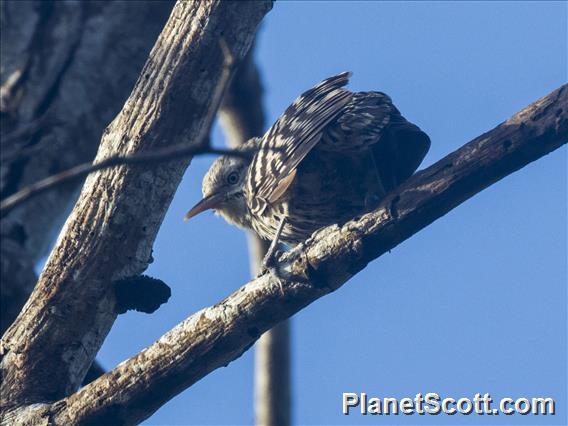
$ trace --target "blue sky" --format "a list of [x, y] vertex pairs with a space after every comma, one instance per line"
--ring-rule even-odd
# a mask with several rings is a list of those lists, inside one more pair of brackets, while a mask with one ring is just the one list
[[[367, 267], [340, 290], [314, 303], [292, 319], [293, 419], [296, 424], [566, 424], [567, 378], [567, 224], [566, 146], [483, 191]], [[264, 101], [270, 125], [296, 96], [322, 79], [340, 71], [352, 70], [352, 90], [379, 90], [388, 93], [405, 116], [431, 135], [432, 147], [422, 167], [427, 166], [502, 121], [521, 108], [566, 82], [567, 3], [527, 2], [303, 2], [278, 2], [262, 24], [256, 55], [266, 90]], [[99, 355], [107, 369], [142, 349], [196, 310], [215, 303], [249, 280], [245, 235], [209, 213], [185, 224], [182, 215], [200, 196], [201, 180], [212, 158], [195, 158], [177, 192], [155, 244], [154, 262], [147, 272], [164, 280], [172, 287], [172, 299], [152, 316], [133, 312], [120, 316]], [[555, 397], [558, 414], [553, 417], [515, 416], [417, 416], [377, 417], [341, 414], [341, 392], [362, 392], [381, 397], [413, 397], [417, 392], [433, 392], [458, 398], [488, 392], [494, 397]], [[164, 406], [146, 424], [250, 424], [253, 419], [253, 353], [252, 349], [227, 367], [217, 370]], [[215, 127], [213, 144], [224, 145], [222, 133]]]

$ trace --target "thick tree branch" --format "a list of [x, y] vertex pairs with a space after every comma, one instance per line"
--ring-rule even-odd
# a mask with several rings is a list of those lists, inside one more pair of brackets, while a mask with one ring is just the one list
[[[0, 106], [0, 198], [7, 197], [33, 182], [94, 158], [103, 129], [121, 108], [173, 6], [173, 2], [148, 2], [142, 6], [132, 2], [100, 2], [95, 8], [93, 2], [60, 2], [36, 0], [32, 1], [3, 1], [0, 8], [1, 31]], [[77, 192], [78, 183], [63, 185], [2, 217], [0, 240], [0, 275], [2, 308], [0, 312], [0, 328], [2, 334], [13, 321], [27, 299], [37, 279], [33, 267], [52, 243]]]
[[[262, 335], [256, 345], [255, 354], [254, 395], [255, 424], [265, 426], [284, 426], [290, 424], [291, 413], [290, 404], [290, 367], [289, 344], [289, 321], [283, 321]], [[260, 136], [264, 133], [265, 117], [262, 106], [263, 89], [258, 69], [253, 59], [253, 47], [249, 52], [239, 67], [225, 94], [219, 113], [220, 121], [229, 145], [234, 148], [255, 136]], [[269, 244], [253, 233], [248, 234], [248, 244], [251, 275], [256, 276]]]
[[[148, 168], [124, 166], [99, 172], [88, 177], [75, 208], [68, 219], [33, 292], [22, 312], [4, 336], [0, 350], [2, 374], [1, 394], [3, 408], [59, 399], [76, 390], [116, 317], [115, 298], [112, 283], [122, 278], [138, 275], [147, 267], [153, 242], [161, 222], [189, 160], [180, 159], [167, 164]], [[174, 8], [124, 108], [104, 132], [95, 162], [99, 162], [113, 155], [127, 155], [149, 151], [185, 141], [200, 147], [209, 128], [224, 71], [224, 51], [228, 50], [239, 61], [249, 48], [259, 21], [271, 9], [271, 2], [191, 2], [179, 1]], [[124, 416], [136, 417], [137, 407], [129, 407], [135, 411]]]
[[[0, 7], [1, 52], [0, 85], [0, 197], [6, 197], [32, 182], [93, 158], [104, 128], [124, 103], [173, 5], [173, 1], [147, 2], [144, 6], [131, 2], [105, 2], [93, 7], [91, 2], [3, 1]], [[53, 241], [78, 190], [78, 183], [62, 185], [50, 193], [39, 197], [7, 215], [2, 214], [0, 240], [0, 336], [7, 329], [17, 316], [37, 281], [34, 267]], [[99, 368], [94, 368], [89, 373], [93, 379], [104, 372]]]
[[[60, 424], [104, 421], [117, 415], [127, 423], [139, 421], [149, 416], [157, 407], [214, 370], [236, 359], [254, 343], [262, 333], [321, 297], [337, 289], [370, 262], [390, 250], [483, 189], [565, 144], [568, 136], [568, 86], [565, 85], [527, 107], [494, 129], [480, 136], [426, 169], [418, 173], [387, 196], [378, 209], [341, 226], [333, 225], [317, 232], [305, 242], [280, 258], [280, 262], [289, 262], [289, 271], [295, 278], [284, 283], [283, 290], [271, 276], [265, 275], [251, 281], [216, 305], [199, 311], [178, 325], [152, 345], [73, 395], [51, 406], [30, 407], [34, 416], [49, 416]], [[123, 416], [129, 407], [138, 409], [136, 415]]]

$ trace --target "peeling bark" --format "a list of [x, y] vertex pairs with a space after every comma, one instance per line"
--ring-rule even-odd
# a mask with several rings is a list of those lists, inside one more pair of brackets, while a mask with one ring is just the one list
[[[0, 350], [3, 380], [0, 388], [4, 413], [13, 417], [16, 411], [31, 420], [42, 406], [36, 403], [60, 399], [77, 389], [116, 317], [116, 304], [112, 282], [140, 274], [147, 267], [156, 233], [189, 160], [180, 158], [165, 165], [147, 166], [124, 166], [99, 172], [88, 177], [77, 202], [62, 231], [32, 294], [19, 316], [3, 337]], [[272, 6], [272, 2], [191, 2], [179, 1], [174, 8], [122, 110], [104, 132], [95, 162], [116, 154], [127, 155], [168, 146], [180, 141], [196, 145], [203, 143], [213, 115], [217, 90], [225, 71], [224, 48], [239, 61], [248, 50], [259, 22]], [[76, 423], [90, 421], [56, 403], [51, 407], [57, 412], [56, 423], [67, 424], [65, 417]], [[140, 417], [139, 407], [131, 406], [116, 415], [114, 422], [136, 422]], [[23, 407], [8, 414], [7, 408]], [[160, 405], [148, 404], [155, 409]], [[110, 408], [102, 404], [99, 409]]]
[[336, 290], [371, 261], [380, 256], [488, 186], [565, 144], [568, 133], [568, 84], [529, 106], [494, 129], [480, 136], [411, 178], [389, 194], [376, 210], [341, 226], [333, 225], [316, 232], [304, 243], [280, 257], [279, 261], [288, 267], [291, 277], [282, 286], [268, 274], [251, 281], [219, 303], [194, 314], [167, 333], [152, 345], [69, 397], [50, 405], [34, 405], [20, 411], [19, 419], [49, 418], [57, 424], [84, 424], [116, 419], [128, 424], [147, 418], [156, 408], [215, 369], [226, 365], [243, 354], [264, 332], [324, 295]]

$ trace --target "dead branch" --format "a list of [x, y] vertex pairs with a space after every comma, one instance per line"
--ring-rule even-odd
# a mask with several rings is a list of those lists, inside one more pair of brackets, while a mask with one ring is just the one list
[[[7, 1], [0, 6], [2, 40], [0, 76], [0, 198], [5, 198], [34, 182], [93, 159], [103, 130], [124, 103], [173, 5], [173, 1], [147, 2], [144, 7], [132, 2], [100, 2], [96, 8], [87, 2]], [[19, 313], [37, 280], [33, 265], [46, 254], [77, 194], [77, 183], [59, 187], [12, 211], [1, 219], [0, 251], [0, 271], [1, 292], [0, 329], [2, 334]]]
[[191, 157], [205, 154], [222, 155], [245, 156], [252, 154], [244, 150], [229, 150], [213, 148], [207, 145], [202, 146], [189, 146], [186, 144], [179, 144], [150, 152], [144, 152], [131, 155], [117, 155], [106, 158], [97, 163], [84, 163], [31, 184], [23, 188], [16, 193], [0, 201], [0, 217], [4, 216], [14, 208], [36, 196], [44, 192], [70, 182], [73, 182], [95, 172], [110, 168], [127, 165], [137, 165], [142, 164], [146, 165], [174, 160], [185, 157]]
[[[124, 103], [173, 5], [173, 1], [147, 2], [143, 7], [133, 2], [101, 2], [94, 8], [90, 2], [57, 2], [4, 0], [0, 6], [0, 29], [2, 39], [0, 77], [0, 198], [4, 198], [35, 181], [94, 158], [104, 128]], [[35, 198], [2, 218], [0, 225], [0, 335], [6, 330], [18, 315], [37, 281], [34, 267], [38, 260], [45, 256], [77, 194], [79, 181]], [[94, 369], [89, 373], [93, 379], [103, 373], [101, 369]]]
[[[22, 312], [4, 335], [0, 348], [2, 376], [1, 393], [3, 414], [17, 422], [21, 422], [43, 402], [57, 400], [76, 390], [116, 317], [116, 304], [112, 283], [122, 278], [139, 275], [147, 267], [154, 239], [189, 159], [181, 159], [152, 168], [126, 167], [108, 169], [89, 175], [78, 200], [62, 231], [33, 292]], [[202, 146], [217, 102], [215, 97], [224, 72], [224, 54], [219, 42], [221, 38], [237, 60], [241, 59], [249, 48], [258, 24], [272, 6], [272, 2], [224, 2], [220, 1], [200, 2], [179, 1], [175, 6], [142, 71], [133, 91], [122, 110], [104, 132], [95, 163], [115, 155], [126, 156], [170, 146], [179, 141], [187, 141], [190, 146]], [[137, 407], [132, 406], [127, 419], [141, 418]], [[76, 424], [82, 421], [78, 414], [64, 410], [65, 415], [74, 415]], [[23, 416], [14, 420], [14, 414]]]
[[146, 418], [159, 406], [212, 371], [236, 359], [254, 343], [262, 333], [321, 297], [336, 290], [371, 261], [390, 250], [483, 189], [565, 144], [568, 133], [568, 85], [565, 85], [530, 105], [497, 127], [473, 140], [428, 168], [419, 172], [387, 196], [376, 210], [341, 226], [333, 225], [317, 232], [306, 241], [279, 259], [287, 268], [292, 278], [281, 287], [271, 276], [265, 275], [251, 281], [216, 305], [197, 312], [171, 330], [152, 345], [69, 397], [54, 404], [30, 408], [24, 413], [32, 418], [48, 417], [57, 424], [102, 423], [110, 419], [132, 424]]

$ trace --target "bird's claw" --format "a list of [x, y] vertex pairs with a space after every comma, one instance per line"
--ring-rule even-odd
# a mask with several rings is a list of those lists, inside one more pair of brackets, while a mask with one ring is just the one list
[[266, 274], [269, 273], [272, 278], [276, 281], [279, 287], [281, 294], [284, 295], [284, 288], [283, 284], [284, 278], [281, 271], [279, 267], [278, 260], [282, 252], [279, 250], [274, 250], [266, 254], [261, 264], [261, 268], [257, 276], [257, 278]]
[[262, 266], [262, 272], [264, 273], [273, 269], [277, 266], [278, 262], [277, 258], [278, 259], [282, 253], [280, 250], [273, 250], [275, 251], [271, 251], [267, 252], [262, 261], [261, 268]]

